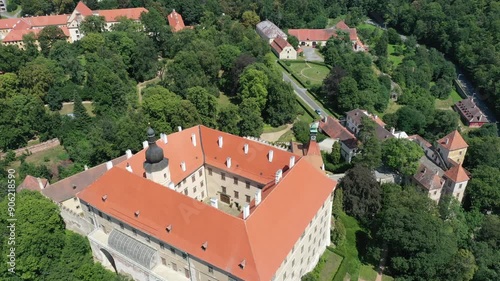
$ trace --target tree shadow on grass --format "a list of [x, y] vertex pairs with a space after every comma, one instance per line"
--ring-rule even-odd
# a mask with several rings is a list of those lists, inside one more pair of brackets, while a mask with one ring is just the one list
[[356, 247], [358, 251], [358, 257], [361, 262], [365, 264], [370, 264], [375, 266], [375, 268], [378, 266], [379, 262], [376, 256], [373, 252], [373, 246], [374, 241], [373, 240], [367, 232], [362, 230], [359, 230], [355, 233], [356, 237]]

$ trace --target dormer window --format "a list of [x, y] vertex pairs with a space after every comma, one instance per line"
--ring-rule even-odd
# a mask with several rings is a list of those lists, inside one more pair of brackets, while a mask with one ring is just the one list
[[206, 241], [202, 244], [201, 248], [202, 248], [205, 252], [208, 246], [208, 241]]

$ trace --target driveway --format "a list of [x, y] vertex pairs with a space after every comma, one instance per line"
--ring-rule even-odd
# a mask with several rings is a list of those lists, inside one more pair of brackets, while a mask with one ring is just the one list
[[308, 96], [307, 91], [307, 89], [301, 87], [285, 72], [283, 72], [283, 80], [286, 82], [290, 82], [296, 94], [311, 108], [315, 110], [316, 109], [321, 109], [321, 108], [312, 98]]
[[318, 61], [322, 62], [325, 60], [316, 52], [318, 52], [317, 49], [310, 47], [303, 46], [302, 48], [306, 61]]

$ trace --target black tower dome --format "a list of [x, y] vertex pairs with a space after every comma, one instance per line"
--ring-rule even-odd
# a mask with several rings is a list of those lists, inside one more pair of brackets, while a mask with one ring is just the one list
[[147, 131], [149, 147], [146, 151], [146, 163], [154, 164], [157, 163], [161, 162], [164, 158], [164, 154], [162, 148], [158, 147], [156, 143], [155, 134], [154, 130], [150, 127], [149, 127]]

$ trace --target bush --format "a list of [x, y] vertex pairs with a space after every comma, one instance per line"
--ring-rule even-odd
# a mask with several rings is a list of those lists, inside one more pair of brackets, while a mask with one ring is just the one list
[[18, 6], [17, 4], [9, 3], [7, 7], [7, 12], [9, 12], [9, 13], [14, 11], [17, 10]]
[[346, 238], [346, 229], [342, 222], [338, 217], [336, 220], [335, 218], [335, 225], [333, 230], [332, 231], [332, 243], [333, 243], [337, 246], [339, 246], [343, 244]]

